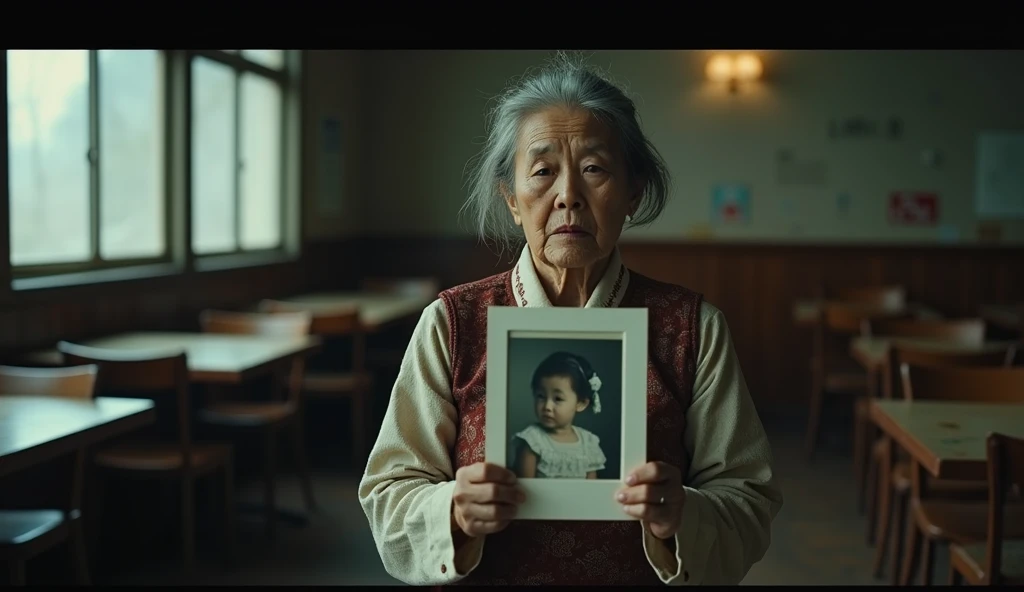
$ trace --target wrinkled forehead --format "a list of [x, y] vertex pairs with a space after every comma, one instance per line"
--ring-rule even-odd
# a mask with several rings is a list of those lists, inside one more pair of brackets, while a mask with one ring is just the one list
[[546, 155], [561, 155], [567, 148], [576, 156], [581, 157], [590, 154], [599, 154], [609, 158], [614, 158], [620, 155], [620, 142], [613, 128], [592, 113], [582, 108], [553, 107], [527, 116], [523, 121], [517, 143], [517, 157], [530, 160]]

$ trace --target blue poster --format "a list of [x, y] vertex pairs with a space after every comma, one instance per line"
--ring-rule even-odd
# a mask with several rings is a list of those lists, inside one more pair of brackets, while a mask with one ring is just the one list
[[748, 186], [733, 184], [721, 184], [713, 187], [712, 192], [712, 220], [719, 223], [750, 223], [750, 192]]

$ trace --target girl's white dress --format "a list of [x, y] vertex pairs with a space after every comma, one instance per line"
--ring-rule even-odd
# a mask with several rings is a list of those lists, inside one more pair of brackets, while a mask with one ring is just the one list
[[566, 478], [585, 479], [588, 472], [603, 470], [607, 459], [600, 447], [599, 437], [588, 430], [574, 426], [573, 429], [577, 436], [577, 441], [572, 443], [558, 442], [552, 439], [542, 427], [534, 424], [515, 434], [513, 438], [513, 448], [518, 455], [519, 446], [526, 445], [538, 456], [537, 478]]

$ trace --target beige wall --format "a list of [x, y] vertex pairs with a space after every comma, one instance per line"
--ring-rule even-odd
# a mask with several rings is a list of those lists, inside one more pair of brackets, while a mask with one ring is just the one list
[[[366, 154], [355, 149], [364, 135], [360, 127], [365, 108], [363, 86], [360, 82], [366, 61], [364, 52], [351, 50], [306, 50], [303, 67], [304, 84], [303, 151], [303, 210], [304, 237], [315, 240], [352, 236], [360, 233], [365, 199], [361, 188], [364, 182], [363, 171], [360, 160]], [[318, 206], [319, 179], [325, 163], [321, 155], [321, 122], [325, 117], [338, 118], [342, 123], [343, 156], [332, 164], [342, 167], [342, 194], [337, 196], [340, 212], [326, 214]]]
[[[930, 190], [940, 193], [942, 223], [956, 226], [963, 242], [975, 242], [977, 231], [973, 204], [975, 139], [980, 130], [1024, 129], [1024, 52], [761, 51], [769, 77], [757, 87], [732, 97], [704, 81], [705, 51], [600, 51], [591, 60], [630, 85], [648, 133], [665, 158], [675, 181], [671, 204], [655, 226], [632, 230], [625, 236], [634, 240], [697, 238], [712, 232], [715, 240], [743, 240], [931, 243], [940, 239], [940, 229], [891, 227], [886, 220], [886, 198], [891, 190]], [[348, 138], [352, 164], [346, 215], [335, 219], [308, 219], [315, 234], [463, 236], [469, 233], [457, 218], [464, 196], [464, 167], [479, 146], [486, 103], [509, 79], [544, 61], [547, 51], [368, 51], [364, 52], [310, 52], [317, 91], [311, 101], [343, 111], [353, 129], [363, 123], [361, 139]], [[748, 183], [752, 192], [752, 222], [745, 226], [711, 226], [710, 192], [714, 183]], [[895, 116], [903, 121], [903, 138], [828, 139], [828, 121], [862, 117], [882, 123]], [[827, 175], [820, 185], [785, 185], [778, 182], [775, 162], [780, 149], [789, 149], [797, 161], [823, 163]], [[1024, 242], [1024, 222], [1002, 224], [1003, 242]], [[922, 164], [921, 151], [936, 149], [944, 159], [937, 169]], [[845, 217], [836, 204], [842, 191], [852, 197]]]

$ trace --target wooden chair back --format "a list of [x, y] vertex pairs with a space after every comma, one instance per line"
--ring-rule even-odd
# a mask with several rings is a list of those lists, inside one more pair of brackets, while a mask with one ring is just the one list
[[989, 493], [989, 508], [986, 551], [987, 566], [986, 571], [991, 585], [1001, 585], [1002, 569], [1001, 565], [1006, 501], [1009, 496], [1019, 500], [1024, 489], [1024, 439], [996, 433], [992, 433], [987, 438], [987, 450]]
[[56, 368], [36, 368], [5, 366], [0, 366], [0, 395], [40, 395], [90, 400], [94, 395], [98, 366], [93, 364]]
[[279, 314], [274, 314], [213, 310], [203, 310], [200, 315], [200, 324], [203, 332], [212, 333], [293, 337], [305, 336], [309, 334], [312, 322], [312, 315], [304, 311], [295, 311]]
[[[985, 324], [982, 318], [973, 318], [948, 320], [944, 319], [890, 319], [875, 318], [866, 320], [865, 332], [874, 337], [887, 337], [931, 340], [955, 345], [980, 346], [985, 342]], [[895, 341], [889, 347], [888, 358], [883, 378], [883, 398], [892, 398], [901, 392], [901, 377], [897, 370], [901, 362], [931, 366], [1001, 366], [1011, 364], [1016, 350], [1010, 345], [1007, 350], [983, 353], [933, 350]]]
[[904, 396], [909, 400], [932, 400], [1004, 403], [1024, 403], [1024, 368], [1014, 367], [969, 367], [929, 366], [900, 363], [900, 371]]
[[[57, 346], [68, 364], [75, 365], [93, 364], [99, 367], [96, 393], [115, 394], [124, 396], [150, 398], [157, 404], [158, 423], [165, 419], [159, 416], [162, 410], [173, 411], [178, 419], [174, 428], [174, 437], [183, 455], [183, 470], [191, 470], [192, 428], [192, 412], [189, 388], [190, 383], [186, 352], [180, 351], [174, 352], [162, 351], [156, 352], [93, 347], [61, 341]], [[166, 395], [170, 395], [174, 399], [168, 402]]]
[[[360, 319], [359, 309], [355, 307], [325, 309], [312, 313], [312, 320], [310, 333], [329, 338], [350, 338], [352, 345], [352, 371], [361, 372], [365, 369], [366, 361], [366, 334]], [[266, 299], [261, 302], [259, 307], [261, 311], [274, 315], [288, 314], [297, 311], [308, 311], [300, 304], [270, 299]]]

